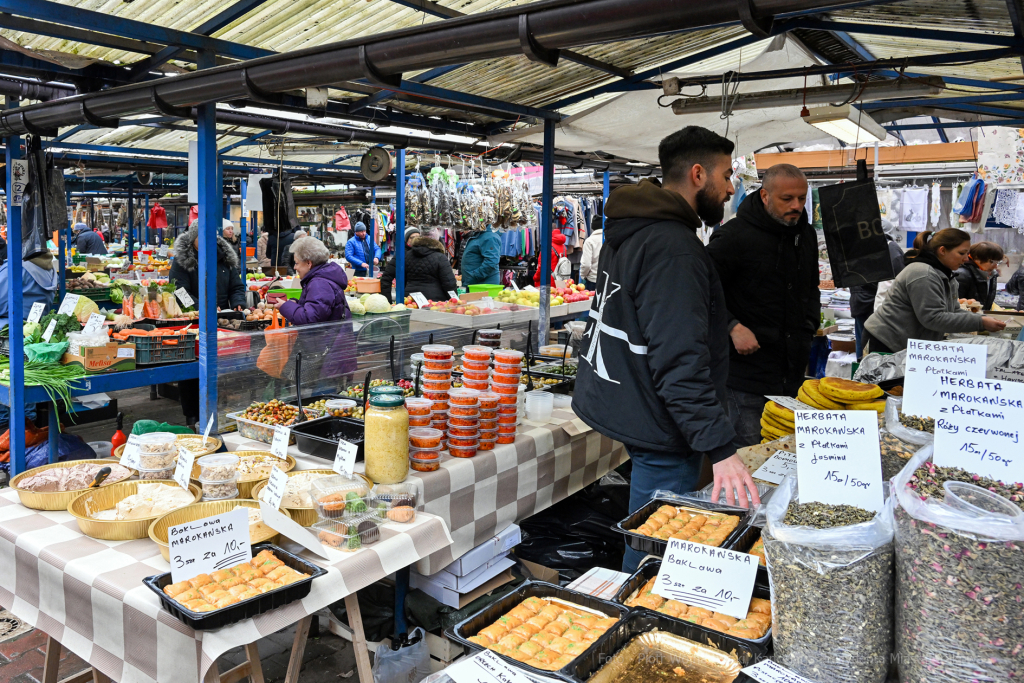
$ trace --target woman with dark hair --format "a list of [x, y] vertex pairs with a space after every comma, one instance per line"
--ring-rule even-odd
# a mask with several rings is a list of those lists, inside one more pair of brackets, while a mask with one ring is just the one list
[[972, 299], [980, 303], [983, 310], [991, 310], [997, 292], [998, 266], [1004, 257], [1003, 249], [993, 242], [983, 241], [971, 245], [968, 260], [956, 273], [956, 278], [958, 282], [960, 298]]
[[958, 229], [948, 228], [936, 232], [928, 231], [920, 233], [915, 240], [914, 249], [906, 254], [907, 265], [895, 279], [886, 299], [865, 323], [868, 352], [895, 352], [906, 348], [908, 339], [941, 341], [946, 333], [985, 331], [998, 331], [1005, 328], [1005, 322], [960, 309], [959, 290], [954, 271], [964, 264], [968, 258], [970, 247], [970, 234]]

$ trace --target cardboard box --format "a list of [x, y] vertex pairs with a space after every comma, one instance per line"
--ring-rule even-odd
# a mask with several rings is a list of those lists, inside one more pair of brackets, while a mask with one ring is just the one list
[[474, 588], [479, 585], [481, 576], [489, 577], [494, 575], [492, 569], [498, 563], [507, 564], [506, 558], [509, 552], [504, 552], [472, 571], [461, 576], [442, 570], [429, 576], [421, 576], [425, 579], [459, 592], [465, 592]]
[[526, 560], [520, 559], [519, 561], [523, 567], [529, 574], [528, 578], [555, 584], [560, 584], [560, 576], [558, 571]]
[[521, 531], [517, 524], [512, 523], [494, 537], [477, 546], [444, 568], [442, 570], [458, 576], [464, 576], [473, 571], [497, 556], [507, 552], [520, 543], [522, 539]]
[[443, 604], [457, 609], [461, 609], [476, 599], [513, 580], [512, 574], [509, 568], [514, 565], [514, 561], [506, 558], [487, 569], [478, 580], [478, 584], [461, 592], [454, 590], [415, 573], [410, 574], [410, 586], [421, 590]]
[[82, 348], [82, 355], [76, 355], [66, 352], [61, 359], [61, 364], [68, 365], [77, 365], [85, 369], [87, 374], [99, 374], [132, 370], [136, 370], [136, 346], [132, 343], [119, 344], [112, 342], [100, 347]]
[[426, 641], [431, 656], [445, 663], [450, 663], [465, 653], [465, 648], [460, 644], [442, 635], [436, 635], [426, 631]]

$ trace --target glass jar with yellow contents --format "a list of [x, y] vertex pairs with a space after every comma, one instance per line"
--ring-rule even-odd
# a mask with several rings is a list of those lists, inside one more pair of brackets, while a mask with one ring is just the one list
[[399, 483], [406, 479], [409, 467], [409, 418], [404, 403], [404, 397], [400, 394], [374, 394], [369, 397], [369, 405], [365, 412], [365, 441], [364, 445], [365, 461], [365, 473], [374, 483], [389, 484]]

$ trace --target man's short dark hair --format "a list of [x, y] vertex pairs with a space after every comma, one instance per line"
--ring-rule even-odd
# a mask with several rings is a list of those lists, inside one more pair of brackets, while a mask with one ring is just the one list
[[770, 193], [775, 180], [779, 178], [783, 178], [800, 179], [806, 181], [806, 176], [802, 170], [792, 164], [775, 164], [765, 171], [762, 181], [762, 187]]
[[710, 172], [717, 160], [713, 158], [718, 155], [731, 156], [734, 149], [734, 143], [728, 139], [700, 126], [688, 126], [662, 139], [659, 145], [659, 160], [665, 182], [679, 182], [695, 164], [699, 164]]

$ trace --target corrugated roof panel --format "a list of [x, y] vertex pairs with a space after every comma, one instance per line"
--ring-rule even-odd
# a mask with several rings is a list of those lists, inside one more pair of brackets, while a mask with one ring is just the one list
[[837, 11], [829, 14], [832, 18], [870, 23], [911, 26], [964, 31], [1007, 33], [1012, 34], [1006, 0], [905, 0], [901, 2], [878, 5], [870, 5]]

